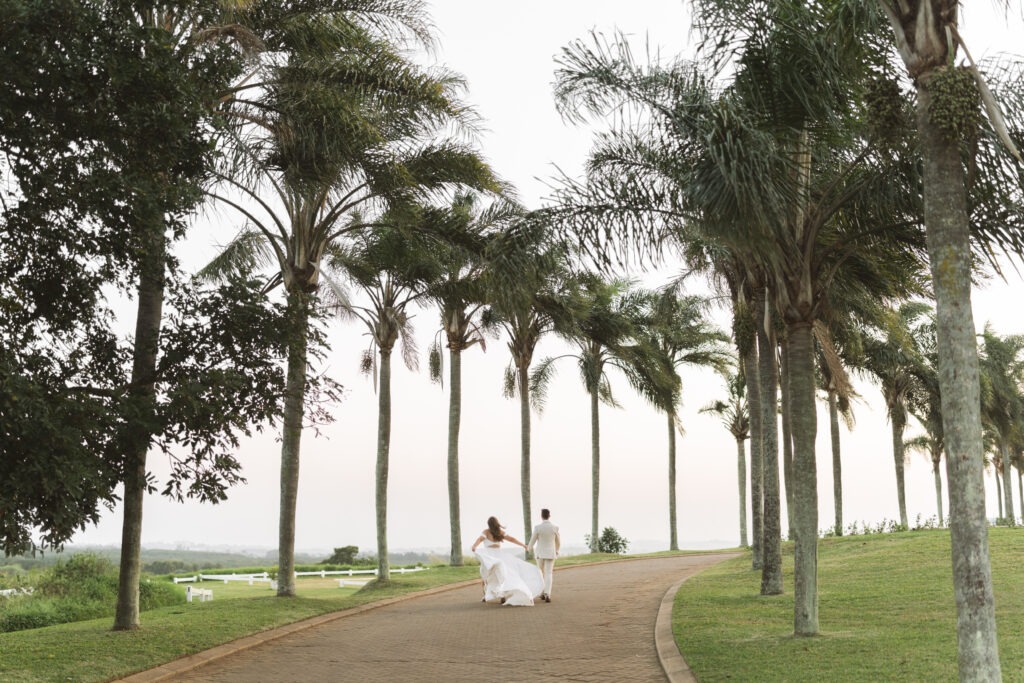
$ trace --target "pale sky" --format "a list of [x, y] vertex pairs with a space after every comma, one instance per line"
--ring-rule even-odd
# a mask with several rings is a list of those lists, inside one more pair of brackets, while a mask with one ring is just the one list
[[[479, 145], [500, 174], [515, 185], [527, 206], [540, 206], [556, 167], [578, 175], [590, 145], [591, 131], [566, 126], [555, 111], [551, 94], [555, 56], [564, 45], [594, 29], [607, 32], [617, 28], [668, 53], [691, 54], [692, 37], [685, 3], [678, 0], [522, 0], [514, 4], [459, 0], [434, 0], [432, 11], [441, 46], [437, 59], [469, 79], [469, 99], [486, 123]], [[352, 321], [332, 325], [326, 372], [346, 386], [345, 399], [332, 410], [337, 421], [317, 436], [309, 429], [303, 435], [296, 546], [299, 551], [321, 551], [348, 544], [375, 551], [374, 490], [376, 403], [372, 382], [358, 374], [358, 360], [368, 340]], [[391, 551], [424, 547], [446, 552], [449, 538], [446, 469], [447, 390], [428, 381], [425, 359], [418, 374], [394, 367], [388, 534]], [[515, 537], [523, 537], [519, 474], [519, 404], [501, 397], [502, 374], [509, 357], [503, 338], [464, 353], [461, 464], [462, 527], [465, 553], [489, 516], [495, 514]], [[664, 417], [635, 397], [622, 378], [612, 378], [622, 409], [602, 408], [602, 477], [600, 526], [614, 526], [638, 551], [668, 548], [667, 433]], [[698, 413], [699, 408], [724, 394], [723, 382], [711, 372], [683, 371], [685, 437], [678, 441], [677, 486], [679, 535], [682, 547], [731, 547], [739, 543], [735, 443], [716, 418]], [[280, 445], [274, 432], [244, 441], [239, 456], [248, 483], [231, 490], [228, 501], [217, 506], [172, 502], [157, 495], [146, 498], [142, 544], [272, 549], [277, 543]], [[590, 528], [590, 406], [571, 360], [565, 362], [551, 391], [546, 411], [533, 419], [533, 519], [547, 506], [562, 531], [563, 545], [581, 547]], [[877, 388], [860, 382], [854, 432], [842, 431], [845, 522], [898, 519], [891, 437]], [[1022, 19], [997, 13], [994, 3], [974, 1], [964, 17], [964, 34], [975, 59], [1003, 51], [1021, 52]], [[1018, 303], [1024, 298], [1024, 286], [1011, 270], [1011, 283], [994, 283], [973, 295], [977, 329], [989, 320], [1001, 334], [1024, 332]], [[222, 210], [192, 231], [182, 259], [197, 266], [207, 261], [238, 227], [236, 217]], [[928, 459], [915, 454], [905, 472], [909, 519], [935, 515], [934, 487]], [[819, 402], [817, 442], [820, 528], [831, 526], [833, 519], [831, 460], [826, 405]], [[120, 508], [74, 538], [76, 544], [119, 544], [121, 520]], [[421, 310], [414, 319], [420, 349], [425, 353], [437, 329], [437, 313]], [[541, 342], [536, 358], [561, 354], [566, 347], [553, 338]], [[163, 455], [150, 453], [150, 467], [158, 479], [167, 473]], [[673, 269], [645, 276], [648, 285], [661, 285]], [[995, 516], [994, 484], [988, 475], [990, 515]], [[720, 310], [715, 318], [725, 327], [729, 316]]]

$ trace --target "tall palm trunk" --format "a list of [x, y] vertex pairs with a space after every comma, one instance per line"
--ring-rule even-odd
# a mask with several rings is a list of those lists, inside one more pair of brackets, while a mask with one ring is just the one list
[[448, 433], [448, 450], [447, 454], [449, 507], [450, 513], [451, 545], [450, 562], [451, 566], [462, 566], [463, 562], [460, 520], [459, 459], [459, 437], [461, 414], [461, 346], [456, 342], [449, 341], [450, 359], [450, 391]]
[[943, 501], [941, 476], [939, 467], [941, 452], [932, 454], [933, 468], [937, 506], [938, 524], [940, 527], [944, 526], [944, 518]]
[[756, 570], [762, 569], [763, 507], [763, 469], [762, 452], [763, 418], [759, 374], [755, 350], [742, 353], [742, 359], [748, 395], [748, 407], [750, 418], [750, 467], [752, 546], [752, 568]]
[[834, 530], [836, 536], [843, 536], [843, 498], [842, 475], [841, 448], [837, 396], [835, 391], [830, 389], [828, 393], [830, 422], [833, 478], [834, 507], [835, 523]]
[[668, 413], [668, 468], [669, 490], [670, 542], [670, 550], [678, 550], [676, 504], [676, 428], [674, 414]]
[[997, 469], [994, 474], [997, 491], [997, 496], [998, 518], [1001, 519], [1004, 517], [1004, 501], [1002, 491], [1002, 485], [999, 471]]
[[590, 394], [592, 445], [592, 520], [590, 546], [591, 552], [597, 552], [599, 535], [599, 521], [598, 517], [600, 481], [600, 437], [599, 414], [599, 399], [596, 385]]
[[521, 434], [521, 492], [523, 511], [525, 544], [529, 545], [532, 529], [531, 502], [531, 420], [529, 400], [529, 363], [519, 363], [517, 367], [517, 377], [520, 400]]
[[787, 504], [787, 518], [788, 538], [793, 539], [795, 535], [792, 518], [793, 498], [792, 467], [792, 436], [790, 390], [788, 363], [789, 352], [788, 341], [784, 336], [780, 343], [781, 354], [780, 377], [782, 419], [783, 469], [785, 492], [785, 497]]
[[795, 530], [794, 565], [794, 636], [812, 636], [818, 634], [817, 563], [818, 511], [815, 448], [817, 428], [815, 400], [814, 349], [810, 322], [798, 322], [789, 324], [791, 394], [793, 425], [794, 457], [793, 465], [794, 481], [794, 524]]
[[1010, 524], [1014, 524], [1014, 508], [1012, 500], [1012, 466], [1010, 462], [1010, 449], [1004, 442], [1000, 447], [1003, 464], [1003, 470], [1002, 474], [1003, 480], [1003, 504], [1005, 515], [1005, 520]]
[[[762, 574], [761, 595], [777, 595], [783, 592], [781, 557], [781, 523], [778, 448], [778, 376], [776, 364], [776, 344], [770, 330], [764, 329], [769, 319], [766, 314], [764, 324], [757, 325], [759, 378], [761, 389], [763, 443], [762, 452], [763, 474], [763, 496]], [[767, 297], [762, 294], [761, 309], [767, 312]]]
[[933, 72], [925, 72], [917, 77], [918, 108], [917, 120], [923, 158], [924, 216], [936, 307], [939, 376], [950, 501], [950, 520], [954, 590], [957, 607], [958, 665], [960, 681], [1000, 681], [1002, 677], [999, 658], [985, 510], [979, 370], [973, 315], [970, 301], [971, 257], [965, 183], [959, 143], [948, 139], [930, 120], [931, 93], [927, 87]]
[[381, 346], [380, 351], [378, 414], [378, 432], [375, 499], [376, 505], [377, 549], [378, 558], [377, 579], [378, 583], [389, 583], [390, 577], [387, 536], [387, 497], [391, 424], [391, 360], [392, 348]]
[[1019, 467], [1017, 471], [1018, 477], [1019, 501], [1021, 508], [1021, 518], [1024, 522], [1024, 477], [1023, 479]]
[[289, 317], [298, 333], [294, 335], [289, 344], [283, 423], [280, 477], [279, 542], [278, 553], [278, 584], [277, 595], [281, 597], [291, 597], [295, 595], [295, 562], [294, 558], [297, 502], [300, 460], [300, 446], [304, 408], [304, 396], [307, 376], [308, 324], [310, 300], [308, 294], [297, 289], [288, 293]]
[[740, 533], [740, 544], [743, 548], [748, 546], [746, 506], [746, 465], [744, 438], [736, 438], [737, 450], [737, 460], [739, 507]]
[[139, 276], [137, 315], [133, 354], [130, 398], [136, 416], [126, 424], [123, 523], [117, 600], [113, 630], [130, 630], [140, 627], [139, 593], [141, 570], [141, 545], [143, 502], [147, 486], [146, 459], [153, 429], [152, 422], [155, 405], [155, 377], [164, 293], [166, 246], [162, 217], [157, 216], [148, 227], [148, 243]]
[[893, 453], [896, 477], [900, 524], [905, 529], [909, 528], [907, 515], [905, 495], [905, 461], [904, 434], [906, 421], [902, 414], [900, 408], [896, 407], [890, 417]]

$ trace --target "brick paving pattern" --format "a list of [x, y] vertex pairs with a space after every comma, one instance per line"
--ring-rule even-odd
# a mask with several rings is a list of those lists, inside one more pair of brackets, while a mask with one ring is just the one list
[[224, 657], [169, 680], [226, 683], [279, 683], [317, 681], [527, 682], [548, 681], [666, 681], [655, 648], [654, 630], [658, 609], [667, 588], [677, 581], [732, 555], [702, 555], [659, 558], [574, 567], [556, 572], [551, 604], [539, 602], [533, 607], [510, 607], [480, 603], [481, 588], [470, 586], [389, 605], [317, 626]]

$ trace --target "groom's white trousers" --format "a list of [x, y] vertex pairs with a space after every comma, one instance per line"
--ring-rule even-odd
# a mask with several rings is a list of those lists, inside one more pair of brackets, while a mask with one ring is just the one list
[[544, 593], [550, 596], [552, 591], [554, 559], [542, 558], [536, 558], [537, 564], [542, 573], [544, 585]]

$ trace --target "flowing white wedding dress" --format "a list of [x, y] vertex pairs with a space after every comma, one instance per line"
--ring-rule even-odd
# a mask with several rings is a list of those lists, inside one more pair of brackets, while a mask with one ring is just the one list
[[480, 562], [480, 572], [485, 585], [485, 600], [505, 599], [504, 605], [523, 606], [533, 606], [535, 597], [543, 591], [543, 578], [539, 569], [534, 565], [501, 550], [501, 543], [485, 539], [474, 553]]

